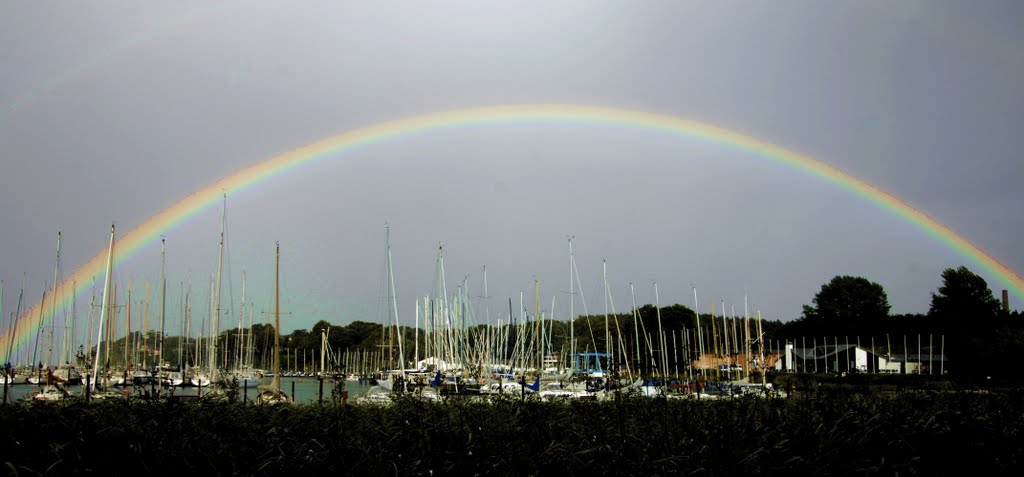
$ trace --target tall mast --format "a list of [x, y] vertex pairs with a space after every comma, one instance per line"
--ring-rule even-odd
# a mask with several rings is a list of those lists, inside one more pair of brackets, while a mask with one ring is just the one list
[[100, 341], [102, 340], [103, 326], [103, 322], [109, 307], [109, 301], [110, 285], [112, 277], [112, 260], [114, 245], [114, 238], [115, 226], [112, 222], [108, 251], [106, 274], [102, 298], [100, 320], [98, 332], [92, 377], [90, 384], [90, 392], [95, 390], [96, 378], [98, 374], [98, 368], [100, 356]]
[[8, 354], [9, 360], [12, 353], [20, 354], [21, 348], [20, 343], [16, 353], [14, 350], [13, 344], [18, 322], [17, 317], [19, 317], [23, 301], [24, 287], [19, 292], [19, 296], [15, 314], [11, 318], [12, 323], [11, 334], [11, 339], [9, 342], [9, 349]]
[[419, 335], [420, 313], [419, 302], [418, 298], [415, 302], [415, 317], [414, 340], [414, 366], [418, 367], [419, 357]]
[[397, 296], [395, 289], [393, 272], [392, 259], [389, 240], [390, 232], [389, 224], [386, 223], [386, 251], [388, 282], [389, 308], [391, 312], [398, 337], [399, 356], [400, 368], [402, 371], [403, 381], [405, 377], [405, 369], [403, 341], [401, 333], [401, 329], [398, 321]]
[[240, 303], [240, 312], [239, 314], [236, 341], [236, 356], [235, 369], [241, 369], [245, 359], [244, 353], [246, 349], [245, 345], [245, 334], [244, 325], [245, 303], [246, 279], [246, 274], [243, 270], [242, 277], [242, 297]]
[[131, 361], [129, 353], [129, 346], [131, 335], [131, 298], [132, 286], [130, 281], [129, 281], [127, 293], [126, 326], [126, 332], [124, 350], [124, 362], [126, 371], [131, 369]]
[[573, 238], [571, 235], [568, 239], [569, 253], [569, 283], [570, 305], [569, 310], [570, 332], [570, 344], [569, 351], [571, 360], [570, 369], [570, 376], [573, 376], [575, 372], [576, 350], [576, 344], [574, 331], [575, 319], [574, 309], [575, 293], [575, 284], [573, 278], [574, 259], [572, 242]]
[[535, 278], [534, 282], [535, 288], [535, 315], [534, 319], [535, 323], [535, 337], [537, 349], [537, 365], [538, 375], [543, 369], [543, 339], [541, 333], [542, 325], [539, 306], [540, 305], [539, 296], [539, 280]]
[[[77, 358], [74, 351], [75, 338], [76, 310], [76, 302], [75, 298], [77, 293], [77, 281], [73, 279], [72, 286], [72, 308], [70, 333], [68, 357], [75, 366], [77, 366]], [[69, 366], [67, 372], [67, 378], [70, 379], [71, 366]], [[2, 294], [2, 289], [0, 289], [0, 294]]]
[[254, 306], [250, 303], [249, 314], [249, 321], [247, 343], [247, 349], [245, 359], [245, 364], [250, 368], [254, 367], [253, 359], [254, 349], [253, 317], [254, 309], [253, 311]]
[[[632, 313], [634, 320], [635, 343], [636, 355], [636, 359], [634, 365], [638, 372], [638, 375], [641, 374], [641, 364], [644, 360], [641, 356], [640, 346], [641, 340], [640, 336], [641, 332], [640, 323], [638, 323], [638, 315], [639, 315], [635, 298], [635, 290], [632, 282], [629, 283], [632, 306]], [[647, 335], [644, 330], [644, 335]]]
[[731, 351], [730, 347], [729, 338], [729, 322], [724, 300], [721, 300], [721, 316], [723, 327], [722, 333], [724, 345], [724, 352], [726, 356], [729, 356]]
[[[164, 359], [165, 322], [166, 320], [166, 288], [165, 265], [165, 238], [161, 237], [161, 301], [160, 324], [160, 334], [158, 348], [159, 349], [157, 363], [160, 368]], [[183, 370], [181, 364], [181, 360], [179, 355], [179, 369]], [[162, 388], [163, 382], [163, 378], [158, 381]]]
[[117, 293], [117, 286], [112, 284], [110, 304], [108, 307], [108, 312], [110, 315], [108, 318], [106, 334], [107, 334], [104, 359], [105, 371], [109, 369], [110, 366], [114, 340], [116, 335], [116, 321], [118, 316]]
[[92, 350], [92, 345], [93, 325], [92, 318], [95, 307], [95, 276], [93, 279], [93, 285], [91, 288], [91, 295], [88, 316], [88, 324], [86, 345], [83, 351], [85, 356], [84, 360], [84, 366], [88, 366], [88, 352]]
[[211, 326], [212, 336], [209, 365], [210, 367], [210, 383], [218, 382], [217, 341], [219, 333], [219, 318], [221, 314], [221, 301], [222, 279], [223, 257], [224, 240], [226, 224], [226, 192], [223, 196], [222, 221], [222, 227], [218, 249], [218, 266], [216, 279], [215, 308], [216, 314], [211, 320]]
[[762, 381], [763, 386], [766, 382], [765, 370], [764, 341], [764, 337], [762, 332], [761, 321], [761, 314], [760, 310], [757, 310], [757, 317], [758, 321], [757, 324], [758, 340], [760, 355], [760, 361]]
[[[494, 361], [494, 350], [492, 336], [493, 332], [491, 326], [489, 314], [489, 295], [488, 288], [486, 264], [482, 265], [483, 285], [483, 296], [480, 298], [484, 299], [486, 328], [485, 327], [486, 347], [485, 345], [487, 359], [493, 363]], [[500, 333], [500, 325], [498, 328]]]
[[[56, 319], [57, 290], [59, 277], [60, 265], [60, 252], [61, 232], [58, 230], [57, 238], [56, 259], [54, 273], [53, 287], [51, 295], [51, 323], [50, 346], [48, 347], [47, 366], [51, 365], [52, 355], [52, 342]], [[59, 359], [60, 361], [63, 357], [62, 355]], [[61, 352], [63, 355], [63, 348]]]
[[[699, 308], [696, 288], [692, 285], [694, 297], [694, 312], [696, 316], [696, 323], [698, 339], [698, 363], [702, 363], [704, 352], [703, 340], [701, 327], [699, 313]], [[700, 369], [702, 377], [706, 375], [705, 367], [702, 366]]]
[[610, 305], [612, 319], [616, 327], [616, 336], [618, 352], [626, 369], [626, 373], [629, 380], [632, 380], [632, 371], [629, 362], [629, 354], [625, 344], [622, 339], [622, 334], [613, 300], [607, 278], [606, 261], [603, 260], [604, 282], [606, 305], [606, 325], [607, 323], [608, 306]]
[[387, 309], [387, 314], [386, 318], [382, 319], [381, 340], [381, 351], [383, 352], [385, 344], [387, 345], [388, 354], [387, 367], [391, 368], [393, 364], [393, 352], [394, 338], [392, 324], [392, 311], [390, 266], [389, 257], [390, 253], [389, 248], [389, 224], [385, 221], [385, 264], [386, 272], [385, 281], [386, 295], [385, 297]]
[[609, 325], [609, 302], [606, 261], [602, 260], [603, 277], [604, 287], [605, 313], [605, 344], [607, 357], [610, 371], [612, 366], [612, 352], [611, 337]]
[[744, 295], [744, 327], [745, 355], [746, 363], [744, 363], [744, 375], [749, 379], [750, 369], [750, 357], [751, 349], [749, 323], [749, 315], [747, 294], [745, 290]]
[[667, 375], [668, 365], [668, 360], [666, 351], [667, 343], [663, 330], [660, 309], [660, 303], [657, 283], [654, 281], [655, 304], [658, 323], [658, 342], [661, 349], [661, 376], [664, 377]]
[[274, 370], [274, 376], [271, 383], [272, 390], [280, 394], [280, 376], [281, 372], [280, 361], [280, 322], [279, 318], [280, 314], [279, 307], [279, 263], [280, 249], [279, 242], [276, 242], [275, 263], [275, 278], [274, 301], [274, 329], [275, 329], [273, 362]]
[[141, 329], [142, 333], [142, 343], [143, 357], [142, 364], [144, 367], [148, 365], [148, 357], [149, 353], [148, 344], [149, 318], [149, 308], [150, 282], [147, 280], [145, 288], [144, 305], [144, 313], [143, 324]]
[[45, 300], [48, 287], [44, 282], [44, 289], [40, 304], [41, 302], [39, 317], [37, 325], [37, 330], [32, 352], [32, 358], [30, 364], [30, 369], [35, 369], [37, 361], [38, 355], [39, 339], [43, 332], [43, 311], [45, 307]]
[[[741, 354], [739, 344], [738, 333], [738, 329], [736, 316], [735, 305], [732, 305], [731, 310], [732, 332], [733, 351], [736, 356], [738, 356]], [[736, 360], [734, 360], [733, 364], [736, 364]], [[739, 372], [737, 372], [737, 377], [739, 377]]]

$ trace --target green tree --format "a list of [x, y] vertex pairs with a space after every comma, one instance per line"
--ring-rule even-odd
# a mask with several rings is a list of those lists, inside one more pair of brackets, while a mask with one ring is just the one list
[[829, 283], [822, 285], [821, 289], [815, 296], [813, 300], [813, 306], [804, 306], [804, 319], [810, 319], [839, 320], [847, 322], [878, 318], [888, 316], [890, 308], [884, 288], [879, 284], [870, 281], [865, 278], [843, 275], [834, 277]]
[[929, 314], [938, 316], [964, 318], [985, 317], [994, 317], [999, 311], [999, 301], [995, 298], [984, 279], [962, 266], [956, 269], [950, 268], [945, 269], [942, 273], [943, 284], [938, 288], [938, 293], [932, 293], [932, 299]]

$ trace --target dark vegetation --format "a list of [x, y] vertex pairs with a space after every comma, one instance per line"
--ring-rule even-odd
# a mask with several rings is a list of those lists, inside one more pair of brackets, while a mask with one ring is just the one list
[[786, 473], [793, 475], [1019, 475], [1024, 459], [1024, 397], [1021, 393], [933, 392], [882, 396], [872, 393], [832, 393], [812, 392], [785, 399], [677, 400], [633, 398], [615, 401], [558, 403], [505, 401], [490, 403], [455, 400], [435, 404], [403, 399], [388, 407], [324, 405], [265, 407], [222, 402], [201, 404], [171, 401], [84, 402], [78, 399], [56, 404], [17, 403], [0, 407], [2, 464], [7, 475], [57, 474], [296, 475], [309, 470], [327, 471], [331, 475], [755, 475]]

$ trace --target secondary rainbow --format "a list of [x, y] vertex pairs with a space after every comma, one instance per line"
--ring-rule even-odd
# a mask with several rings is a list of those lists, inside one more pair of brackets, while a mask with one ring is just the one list
[[[184, 220], [217, 202], [224, 193], [236, 193], [295, 167], [336, 156], [353, 148], [412, 134], [470, 125], [554, 122], [609, 125], [659, 131], [749, 151], [760, 157], [779, 162], [835, 184], [865, 198], [911, 223], [1004, 282], [1017, 296], [1024, 297], [1024, 280], [1012, 270], [951, 229], [893, 195], [818, 160], [765, 141], [727, 129], [693, 120], [668, 115], [610, 107], [557, 104], [497, 106], [456, 110], [413, 116], [367, 126], [329, 137], [270, 158], [216, 181], [148, 219], [133, 230], [117, 239], [115, 250], [117, 263], [131, 256], [136, 250]], [[41, 320], [47, 321], [52, 304], [48, 298], [47, 303], [37, 303], [18, 319], [16, 342], [23, 342], [33, 335]], [[106, 250], [102, 250], [64, 281], [63, 290], [69, 290], [71, 283], [85, 284], [103, 273]], [[0, 353], [7, 353], [7, 335], [0, 338]], [[58, 308], [73, 297], [67, 295], [58, 298]]]

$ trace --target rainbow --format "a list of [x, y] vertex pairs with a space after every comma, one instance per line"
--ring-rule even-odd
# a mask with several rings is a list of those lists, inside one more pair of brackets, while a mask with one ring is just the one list
[[[778, 162], [832, 183], [859, 195], [911, 223], [1001, 280], [1017, 295], [1024, 297], [1024, 280], [1010, 269], [948, 227], [891, 194], [820, 161], [762, 140], [720, 127], [674, 116], [609, 107], [556, 104], [498, 106], [464, 109], [413, 116], [367, 126], [329, 137], [270, 158], [216, 181], [157, 214], [117, 240], [115, 261], [120, 262], [166, 231], [215, 203], [226, 193], [238, 192], [296, 167], [336, 156], [354, 148], [413, 134], [472, 125], [550, 122], [601, 124], [663, 132], [748, 151], [760, 157]], [[34, 335], [40, 320], [49, 320], [50, 300], [34, 305], [18, 319], [16, 342], [24, 342]], [[103, 250], [65, 280], [63, 288], [67, 290], [72, 282], [86, 283], [103, 272], [107, 250]], [[6, 353], [8, 336], [0, 339], [0, 353]], [[73, 297], [65, 296], [58, 303], [69, 301]]]

